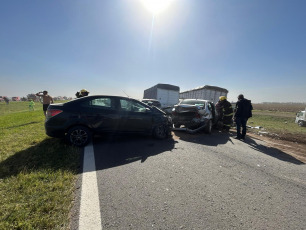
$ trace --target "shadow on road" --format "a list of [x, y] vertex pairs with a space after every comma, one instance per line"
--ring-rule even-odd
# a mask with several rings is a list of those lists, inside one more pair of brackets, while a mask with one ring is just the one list
[[203, 132], [201, 132], [194, 134], [189, 134], [183, 131], [176, 131], [174, 132], [175, 136], [173, 137], [188, 142], [190, 142], [203, 145], [212, 146], [216, 146], [226, 144], [227, 142], [231, 142], [233, 144], [232, 140], [229, 138], [233, 135], [231, 132], [227, 133], [220, 132], [216, 130], [213, 130], [212, 134], [207, 134]]
[[[224, 133], [214, 130], [212, 134], [206, 134], [202, 132], [194, 134], [189, 134], [185, 132], [179, 131], [175, 131], [174, 134], [174, 138], [176, 138], [185, 141], [203, 145], [210, 146], [216, 146], [220, 145], [225, 144], [228, 142], [232, 143], [233, 145], [235, 144], [231, 138], [234, 138], [236, 135], [236, 131], [232, 131], [232, 130], [228, 133]], [[252, 149], [259, 151], [265, 154], [278, 159], [284, 161], [299, 165], [304, 164], [303, 162], [288, 154], [276, 148], [270, 147], [264, 146], [266, 145], [259, 144], [254, 140], [249, 137], [247, 137], [244, 143], [248, 144]]]
[[119, 166], [137, 161], [145, 162], [147, 158], [160, 154], [164, 152], [171, 151], [175, 148], [175, 143], [177, 143], [173, 138], [169, 138], [164, 140], [158, 140], [151, 137], [141, 136], [119, 136], [94, 137], [94, 147], [96, 166], [96, 170], [101, 170], [105, 169]]
[[266, 145], [259, 144], [253, 139], [249, 137], [248, 136], [245, 140], [245, 143], [249, 145], [252, 149], [259, 151], [265, 154], [283, 161], [289, 162], [295, 164], [300, 165], [304, 164], [303, 162], [288, 154], [276, 148], [270, 147], [264, 146]]

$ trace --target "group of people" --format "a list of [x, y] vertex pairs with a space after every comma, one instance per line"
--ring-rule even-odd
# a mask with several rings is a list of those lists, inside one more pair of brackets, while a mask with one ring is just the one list
[[236, 123], [237, 133], [235, 139], [244, 140], [245, 140], [246, 132], [246, 127], [247, 121], [251, 116], [252, 118], [252, 112], [253, 108], [250, 100], [249, 100], [243, 97], [245, 96], [241, 94], [238, 96], [238, 100], [234, 109], [232, 107], [232, 103], [228, 102], [226, 97], [224, 96], [219, 97], [219, 100], [216, 105], [216, 109], [218, 114], [218, 123], [220, 128], [226, 131], [229, 131], [233, 121]]
[[[53, 98], [48, 94], [48, 91], [44, 91], [34, 94], [37, 96], [42, 98], [43, 108], [44, 115], [46, 116], [47, 110], [49, 105], [54, 102]], [[83, 89], [81, 90], [75, 94], [77, 98], [81, 98], [82, 97], [87, 96], [89, 95], [89, 91], [85, 90], [87, 89]], [[35, 104], [33, 100], [30, 100], [29, 105], [29, 111], [34, 110], [34, 106]]]

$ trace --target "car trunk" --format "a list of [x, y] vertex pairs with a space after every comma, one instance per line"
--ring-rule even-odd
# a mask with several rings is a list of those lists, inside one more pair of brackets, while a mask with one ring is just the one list
[[174, 119], [177, 124], [181, 124], [186, 126], [187, 127], [194, 128], [199, 126], [201, 121], [200, 120], [200, 116], [198, 106], [192, 105], [188, 105], [182, 104], [184, 105], [176, 105], [175, 108], [175, 117]]

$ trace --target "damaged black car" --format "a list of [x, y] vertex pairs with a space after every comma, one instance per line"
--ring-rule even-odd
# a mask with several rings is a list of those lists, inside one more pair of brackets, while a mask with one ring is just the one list
[[117, 96], [108, 96], [100, 95], [98, 96], [90, 96], [84, 97], [62, 104], [52, 104], [48, 107], [45, 125], [46, 134], [51, 137], [65, 138], [72, 144], [78, 146], [85, 146], [90, 142], [92, 135], [97, 134], [113, 133], [128, 134], [139, 134], [152, 135], [159, 139], [165, 138], [171, 134], [172, 124], [171, 118], [167, 116], [164, 112], [156, 108], [152, 108], [146, 104], [134, 99]]

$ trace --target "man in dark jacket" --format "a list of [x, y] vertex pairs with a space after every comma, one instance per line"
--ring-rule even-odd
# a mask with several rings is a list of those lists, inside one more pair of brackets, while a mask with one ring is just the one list
[[216, 105], [216, 109], [218, 114], [218, 122], [220, 122], [222, 123], [222, 127], [225, 131], [229, 131], [230, 128], [232, 123], [233, 111], [231, 103], [226, 100], [228, 99], [224, 96], [220, 96], [219, 99], [219, 100]]
[[[252, 117], [252, 112], [253, 108], [250, 100], [245, 99], [243, 95], [241, 93], [238, 97], [238, 102], [237, 100], [234, 118], [236, 122], [237, 132], [237, 137], [236, 135], [235, 139], [243, 140], [245, 139], [246, 131], [246, 126], [248, 118]], [[241, 126], [242, 128], [242, 133], [241, 130]]]

